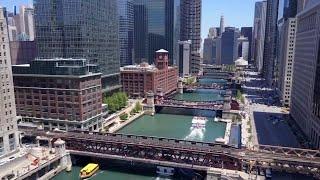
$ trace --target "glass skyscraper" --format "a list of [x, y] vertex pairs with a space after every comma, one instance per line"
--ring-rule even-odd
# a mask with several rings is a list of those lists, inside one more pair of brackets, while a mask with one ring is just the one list
[[121, 66], [129, 65], [133, 64], [133, 47], [134, 27], [134, 15], [133, 0], [117, 0], [118, 4], [119, 25], [119, 38], [120, 58]]
[[222, 33], [221, 42], [221, 63], [230, 65], [234, 64], [234, 60], [236, 60], [237, 56], [237, 46], [236, 48], [237, 43], [236, 43], [238, 38], [240, 34], [238, 30], [233, 27], [226, 27], [225, 30], [226, 31]]
[[169, 55], [170, 65], [177, 60], [173, 58], [175, 58], [178, 50], [178, 42], [180, 35], [180, 0], [135, 0], [134, 5], [134, 26], [135, 30], [134, 43], [134, 47], [135, 63], [138, 63], [142, 61], [147, 61], [154, 64], [155, 52], [160, 49], [165, 49], [169, 51]]
[[119, 77], [119, 68], [120, 64], [119, 55], [118, 30], [117, 0], [38, 0], [34, 0], [35, 14], [36, 39], [39, 58], [84, 58], [89, 60], [89, 63], [97, 64], [102, 74], [102, 81], [104, 89], [107, 90], [120, 84], [118, 77]]

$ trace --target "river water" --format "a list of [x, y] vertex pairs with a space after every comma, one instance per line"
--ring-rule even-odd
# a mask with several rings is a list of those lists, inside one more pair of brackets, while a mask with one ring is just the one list
[[[92, 177], [88, 179], [93, 180], [154, 180], [159, 179], [159, 178], [151, 176], [148, 176], [133, 174], [117, 171], [111, 170], [100, 170]], [[79, 173], [82, 167], [74, 166], [73, 166], [71, 172], [66, 172], [64, 171], [59, 174], [52, 179], [54, 180], [78, 180], [79, 178]]]
[[192, 120], [193, 116], [180, 115], [168, 114], [156, 114], [153, 116], [145, 115], [128, 125], [119, 131], [119, 133], [141, 135], [152, 136], [173, 138], [197, 141], [210, 142], [214, 142], [216, 138], [220, 137], [224, 137], [226, 125], [225, 123], [218, 122], [214, 122], [214, 118], [209, 118], [204, 129], [194, 129], [190, 126], [192, 126]]
[[198, 89], [193, 92], [189, 93], [177, 94], [172, 98], [176, 100], [181, 100], [194, 102], [199, 101], [207, 102], [212, 101], [223, 101], [223, 96], [225, 93], [225, 91], [224, 90], [220, 90], [202, 89]]

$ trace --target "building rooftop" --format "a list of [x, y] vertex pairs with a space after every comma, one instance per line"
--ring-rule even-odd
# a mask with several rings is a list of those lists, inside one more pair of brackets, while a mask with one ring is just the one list
[[168, 51], [163, 49], [159, 49], [161, 50], [156, 51], [156, 53], [168, 53]]
[[248, 60], [247, 62], [244, 58], [243, 60], [243, 57], [238, 58], [235, 62], [235, 65], [238, 66], [248, 66]]
[[21, 74], [28, 75], [32, 74], [35, 75], [47, 75], [78, 76], [91, 75], [94, 73], [98, 73], [98, 69], [97, 65], [89, 64], [86, 59], [72, 59], [54, 58], [52, 59], [39, 59], [33, 60], [30, 64], [12, 65], [12, 70], [14, 75]]

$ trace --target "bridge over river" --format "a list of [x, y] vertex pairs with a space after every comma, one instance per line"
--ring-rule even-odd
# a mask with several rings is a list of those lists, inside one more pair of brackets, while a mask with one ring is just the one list
[[56, 132], [34, 131], [25, 131], [25, 135], [39, 136], [49, 138], [51, 142], [59, 138], [63, 139], [66, 143], [66, 147], [72, 154], [124, 160], [156, 164], [166, 166], [186, 168], [205, 171], [212, 167], [218, 168], [222, 168], [241, 171], [244, 167], [250, 170], [259, 168], [262, 169], [270, 168], [281, 171], [309, 174], [319, 177], [320, 173], [320, 152], [317, 150], [312, 150], [262, 145], [251, 150], [245, 149], [238, 149], [227, 145], [216, 143], [197, 142], [193, 141], [165, 138], [109, 133], [103, 134], [99, 133], [79, 132]]

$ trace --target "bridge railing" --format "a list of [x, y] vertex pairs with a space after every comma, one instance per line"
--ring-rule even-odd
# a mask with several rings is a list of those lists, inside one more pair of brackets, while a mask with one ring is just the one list
[[267, 152], [275, 154], [275, 153], [279, 154], [288, 155], [294, 155], [298, 157], [314, 158], [316, 157], [320, 158], [320, 151], [318, 150], [305, 149], [297, 148], [286, 147], [267, 145], [258, 145], [254, 148], [258, 151], [263, 152]]

